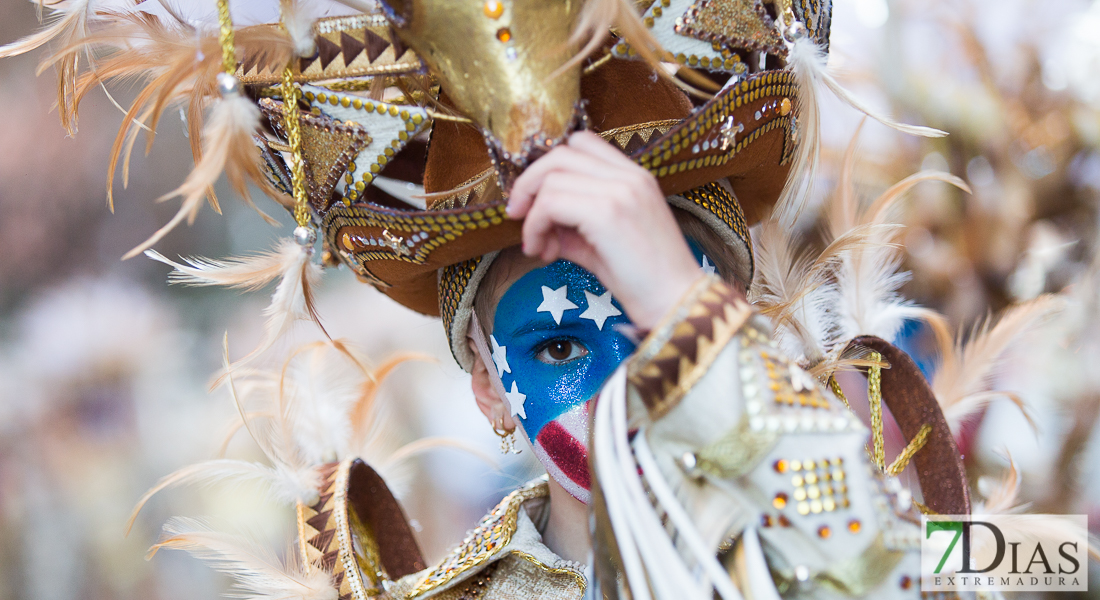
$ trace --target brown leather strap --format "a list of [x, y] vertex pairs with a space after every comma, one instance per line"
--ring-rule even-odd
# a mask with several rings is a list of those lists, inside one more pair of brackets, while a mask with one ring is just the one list
[[849, 345], [867, 348], [879, 352], [891, 367], [882, 371], [882, 392], [883, 400], [907, 440], [913, 439], [923, 424], [930, 424], [932, 429], [924, 447], [914, 455], [913, 459], [926, 505], [938, 514], [970, 514], [969, 489], [961, 455], [938, 403], [924, 376], [908, 354], [882, 339], [874, 336], [862, 336], [852, 340]]
[[355, 460], [349, 471], [347, 502], [362, 521], [369, 526], [375, 538], [383, 568], [391, 581], [422, 570], [427, 567], [404, 512], [379, 474], [362, 460]]

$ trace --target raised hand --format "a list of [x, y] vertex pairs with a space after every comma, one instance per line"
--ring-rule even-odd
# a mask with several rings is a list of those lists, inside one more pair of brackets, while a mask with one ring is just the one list
[[615, 296], [637, 327], [651, 330], [665, 313], [672, 309], [702, 274], [655, 179], [645, 170], [600, 137], [589, 132], [579, 132], [537, 161], [516, 180], [512, 189], [507, 210], [510, 218], [526, 218], [523, 228], [523, 252], [548, 262], [561, 258], [574, 262], [593, 273]]

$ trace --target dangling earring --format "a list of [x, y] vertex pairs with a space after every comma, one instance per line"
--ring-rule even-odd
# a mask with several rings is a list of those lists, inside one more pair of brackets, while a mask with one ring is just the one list
[[493, 423], [493, 432], [501, 438], [500, 449], [502, 454], [518, 454], [522, 451], [516, 448], [515, 443], [515, 427], [508, 429], [504, 429], [504, 419], [502, 416], [499, 420]]

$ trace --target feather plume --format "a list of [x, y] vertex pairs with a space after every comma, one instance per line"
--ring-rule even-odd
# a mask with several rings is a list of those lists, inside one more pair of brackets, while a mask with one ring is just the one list
[[[874, 335], [892, 341], [906, 320], [916, 319], [928, 322], [940, 341], [950, 340], [943, 317], [902, 298], [897, 291], [910, 275], [900, 271], [901, 259], [899, 248], [891, 242], [896, 230], [882, 229], [874, 243], [848, 253], [836, 264], [834, 268], [836, 332], [832, 345], [839, 346], [860, 335]], [[887, 224], [891, 210], [907, 191], [923, 181], [939, 181], [954, 185], [969, 193], [970, 189], [961, 179], [946, 173], [927, 171], [914, 174], [893, 185], [868, 205], [861, 208], [853, 183], [853, 176], [858, 138], [866, 119], [864, 119], [855, 133], [845, 153], [836, 194], [826, 205], [826, 220], [830, 236], [836, 237], [861, 226]]]
[[148, 250], [144, 253], [150, 258], [171, 266], [176, 269], [169, 274], [169, 282], [195, 286], [222, 286], [252, 291], [259, 289], [282, 276], [285, 264], [296, 259], [301, 248], [291, 239], [285, 239], [280, 242], [275, 250], [245, 257], [237, 257], [220, 260], [214, 260], [201, 257], [184, 258], [185, 265], [168, 259], [154, 250]]
[[142, 508], [153, 496], [163, 490], [184, 485], [239, 484], [249, 482], [259, 483], [267, 487], [273, 499], [281, 504], [292, 505], [299, 501], [305, 502], [316, 496], [316, 492], [321, 480], [314, 469], [293, 470], [284, 465], [276, 465], [272, 467], [240, 460], [226, 459], [215, 459], [194, 464], [180, 469], [162, 478], [140, 498], [133, 510], [127, 524], [126, 531], [129, 532]]
[[[247, 184], [249, 180], [262, 181], [264, 177], [259, 164], [259, 154], [252, 137], [260, 125], [260, 112], [252, 100], [240, 93], [223, 99], [215, 104], [203, 132], [203, 155], [182, 185], [172, 192], [162, 197], [159, 201], [178, 196], [182, 197], [181, 207], [173, 219], [144, 242], [126, 254], [124, 260], [137, 255], [152, 246], [185, 219], [191, 225], [208, 191], [224, 172], [233, 187], [242, 198], [249, 199]], [[264, 215], [271, 222], [275, 223], [270, 217]]]
[[996, 324], [991, 327], [988, 320], [975, 328], [966, 344], [955, 343], [944, 356], [932, 382], [932, 388], [943, 410], [952, 431], [956, 431], [959, 424], [970, 415], [998, 397], [1013, 399], [1022, 409], [1023, 403], [1012, 394], [992, 392], [987, 392], [985, 388], [996, 372], [1002, 359], [1012, 345], [1038, 324], [1061, 309], [1063, 304], [1060, 298], [1052, 295], [1043, 295], [1025, 303], [1018, 304], [1006, 310]]
[[[108, 204], [113, 208], [113, 182], [119, 159], [123, 157], [123, 181], [128, 178], [128, 162], [139, 129], [149, 131], [148, 145], [152, 144], [160, 117], [168, 107], [187, 103], [188, 128], [196, 169], [183, 186], [168, 196], [184, 195], [183, 206], [170, 225], [157, 232], [156, 240], [185, 218], [191, 220], [201, 205], [201, 196], [208, 195], [215, 210], [219, 210], [210, 184], [224, 169], [234, 187], [254, 209], [244, 183], [248, 178], [262, 187], [268, 186], [259, 168], [250, 134], [259, 121], [258, 111], [246, 97], [223, 102], [210, 113], [211, 126], [204, 127], [204, 115], [211, 99], [216, 97], [216, 78], [221, 66], [221, 53], [216, 29], [198, 29], [170, 13], [156, 17], [130, 8], [98, 16], [95, 31], [71, 36], [67, 44], [43, 61], [41, 69], [56, 65], [64, 72], [80, 53], [98, 57], [95, 68], [78, 77], [75, 71], [64, 79], [73, 83], [60, 86], [58, 102], [63, 121], [75, 128], [78, 106], [87, 93], [113, 80], [136, 80], [144, 84], [130, 107], [115, 140], [108, 169]], [[265, 67], [285, 63], [291, 54], [288, 35], [274, 27], [246, 27], [235, 32], [238, 54]]]
[[[88, 25], [95, 14], [95, 7], [90, 0], [75, 0], [68, 2], [59, 2], [49, 7], [52, 11], [52, 23], [48, 24], [41, 30], [26, 36], [22, 39], [0, 47], [0, 58], [6, 58], [30, 52], [43, 45], [55, 41], [70, 50], [57, 56], [57, 92], [58, 102], [69, 97], [76, 86], [81, 51], [74, 46], [88, 35]], [[76, 108], [61, 102], [61, 111], [62, 125], [70, 136], [76, 134]], [[43, 73], [40, 67], [38, 74]]]
[[673, 77], [661, 64], [677, 62], [663, 47], [644, 24], [633, 0], [587, 0], [582, 7], [568, 45], [581, 48], [573, 57], [551, 75], [551, 79], [575, 66], [602, 47], [614, 29], [617, 35], [631, 45], [641, 59], [645, 60], [659, 76], [671, 82], [689, 94], [709, 99], [712, 95], [704, 90], [718, 91], [718, 85], [689, 68], [680, 68]]
[[830, 280], [835, 265], [849, 254], [875, 243], [886, 232], [892, 230], [894, 226], [874, 224], [856, 227], [833, 241], [815, 257], [798, 248], [789, 228], [783, 227], [779, 221], [773, 218], [762, 223], [755, 239], [757, 252], [756, 273], [750, 295], [752, 302], [775, 321], [777, 341], [787, 353], [801, 363], [810, 366], [824, 359], [833, 344], [835, 324], [832, 306], [835, 302], [836, 288]]
[[[319, 281], [323, 272], [322, 268], [312, 260], [312, 249], [301, 246], [290, 238], [280, 240], [275, 250], [245, 258], [232, 258], [219, 261], [198, 257], [185, 259], [186, 265], [172, 261], [153, 251], [145, 252], [148, 257], [171, 266], [175, 269], [169, 276], [169, 281], [191, 285], [219, 285], [250, 290], [257, 289], [275, 280], [279, 280], [270, 303], [263, 312], [266, 318], [264, 336], [257, 347], [233, 366], [238, 368], [267, 350], [287, 332], [296, 321], [307, 319], [312, 321], [328, 336], [316, 311], [312, 291]], [[222, 380], [224, 373], [215, 383], [215, 388]]]
[[280, 11], [281, 21], [293, 43], [295, 54], [301, 57], [310, 57], [316, 52], [316, 46], [312, 26], [314, 19], [313, 15], [305, 9], [306, 2], [295, 0], [283, 0], [280, 4]]
[[183, 550], [212, 565], [215, 569], [230, 576], [234, 582], [234, 591], [239, 597], [260, 600], [337, 600], [339, 591], [334, 587], [331, 574], [313, 566], [306, 568], [294, 561], [295, 553], [287, 552], [287, 562], [283, 562], [271, 552], [254, 541], [239, 535], [214, 531], [205, 523], [196, 519], [172, 518], [164, 525], [165, 536], [149, 551], [148, 559], [163, 548]]
[[798, 144], [788, 180], [773, 212], [778, 220], [786, 226], [793, 226], [807, 201], [811, 197], [819, 161], [820, 143], [820, 118], [819, 95], [825, 88], [844, 102], [873, 119], [900, 132], [923, 137], [944, 137], [947, 133], [933, 128], [901, 124], [869, 108], [841, 86], [829, 71], [825, 54], [810, 36], [803, 36], [790, 45], [787, 64], [794, 74], [799, 91], [799, 101], [796, 107], [796, 121]]
[[1009, 455], [1009, 468], [1003, 479], [992, 485], [987, 477], [979, 480], [979, 490], [985, 498], [984, 502], [974, 508], [973, 513], [987, 515], [1008, 514], [1017, 511], [1019, 507], [1016, 504], [1020, 489], [1021, 483], [1016, 464]]
[[792, 228], [812, 193], [813, 184], [817, 175], [820, 153], [820, 111], [818, 95], [820, 74], [824, 72], [826, 56], [811, 38], [805, 37], [792, 44], [788, 54], [787, 65], [793, 73], [799, 94], [793, 123], [797, 144], [787, 180], [771, 216], [785, 228]]
[[308, 319], [313, 321], [324, 331], [315, 308], [312, 289], [319, 281], [322, 274], [322, 268], [311, 260], [312, 253], [310, 249], [299, 247], [298, 254], [286, 257], [280, 280], [272, 297], [272, 301], [264, 311], [265, 319], [265, 335], [259, 346], [250, 354], [257, 355], [267, 349], [289, 330], [295, 321]]

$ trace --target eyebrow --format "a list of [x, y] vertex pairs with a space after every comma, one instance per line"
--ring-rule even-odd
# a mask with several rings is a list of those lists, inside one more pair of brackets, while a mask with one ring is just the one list
[[555, 331], [560, 331], [564, 333], [575, 331], [577, 327], [583, 325], [583, 323], [570, 323], [563, 320], [563, 324], [556, 324], [548, 314], [546, 319], [536, 317], [525, 322], [511, 331], [511, 336], [516, 336], [525, 334]]

